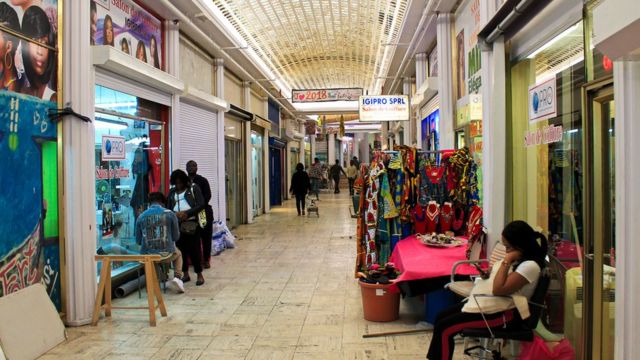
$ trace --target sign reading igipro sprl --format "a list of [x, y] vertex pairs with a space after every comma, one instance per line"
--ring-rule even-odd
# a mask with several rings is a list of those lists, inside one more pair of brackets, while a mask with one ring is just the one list
[[384, 121], [409, 121], [410, 108], [409, 99], [407, 95], [380, 95], [378, 96], [361, 96], [359, 99], [359, 121], [363, 122]]

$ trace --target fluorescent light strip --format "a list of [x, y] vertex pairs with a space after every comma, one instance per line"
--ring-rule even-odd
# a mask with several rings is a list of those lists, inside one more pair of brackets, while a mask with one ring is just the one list
[[553, 45], [563, 38], [568, 35], [579, 27], [582, 23], [583, 22], [578, 22], [561, 33], [549, 41], [529, 55], [528, 54], [527, 58], [532, 59], [540, 53]]

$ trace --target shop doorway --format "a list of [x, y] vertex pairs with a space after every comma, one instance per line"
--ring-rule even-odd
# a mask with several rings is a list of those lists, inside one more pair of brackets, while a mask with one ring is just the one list
[[584, 268], [583, 273], [584, 294], [582, 348], [582, 359], [602, 359], [606, 360], [614, 358], [615, 300], [615, 171], [615, 107], [612, 78], [605, 79], [585, 85], [584, 89], [586, 121], [585, 128], [586, 132], [585, 187], [586, 191], [585, 214]]
[[263, 213], [264, 203], [264, 197], [263, 193], [264, 189], [263, 173], [263, 136], [252, 130], [251, 135], [252, 152], [251, 150], [252, 166], [252, 184], [253, 206], [253, 217], [256, 217]]
[[242, 218], [242, 194], [241, 190], [243, 175], [243, 165], [242, 142], [238, 140], [225, 139], [225, 184], [227, 219], [227, 223], [230, 228], [234, 228], [241, 224]]
[[270, 205], [275, 206], [282, 205], [282, 169], [283, 165], [281, 160], [282, 149], [274, 147], [270, 147]]

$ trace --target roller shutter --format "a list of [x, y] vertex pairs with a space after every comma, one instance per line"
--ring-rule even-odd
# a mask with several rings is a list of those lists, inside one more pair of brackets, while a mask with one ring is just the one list
[[183, 100], [180, 104], [180, 124], [179, 128], [180, 144], [180, 168], [186, 170], [186, 163], [190, 160], [196, 161], [198, 165], [198, 173], [206, 178], [209, 182], [212, 192], [212, 197], [210, 203], [213, 209], [215, 219], [220, 219], [219, 212], [220, 207], [219, 204], [220, 194], [217, 192], [219, 179], [217, 165], [219, 160], [217, 150], [219, 138], [218, 138], [216, 122], [218, 121], [216, 113], [193, 105]]

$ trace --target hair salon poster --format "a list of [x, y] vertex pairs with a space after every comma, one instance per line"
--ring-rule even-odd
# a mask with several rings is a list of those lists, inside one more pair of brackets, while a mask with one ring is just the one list
[[[49, 120], [48, 110], [56, 106], [57, 93], [57, 0], [10, 0], [0, 2], [0, 96], [0, 188], [0, 296], [12, 293], [33, 284], [40, 282], [44, 284], [49, 295], [56, 307], [61, 311], [61, 289], [58, 196], [57, 126]], [[10, 35], [7, 29], [22, 36]]]
[[162, 24], [160, 20], [130, 0], [92, 0], [91, 10], [90, 40], [92, 45], [110, 45], [117, 49], [157, 68], [162, 69]]

